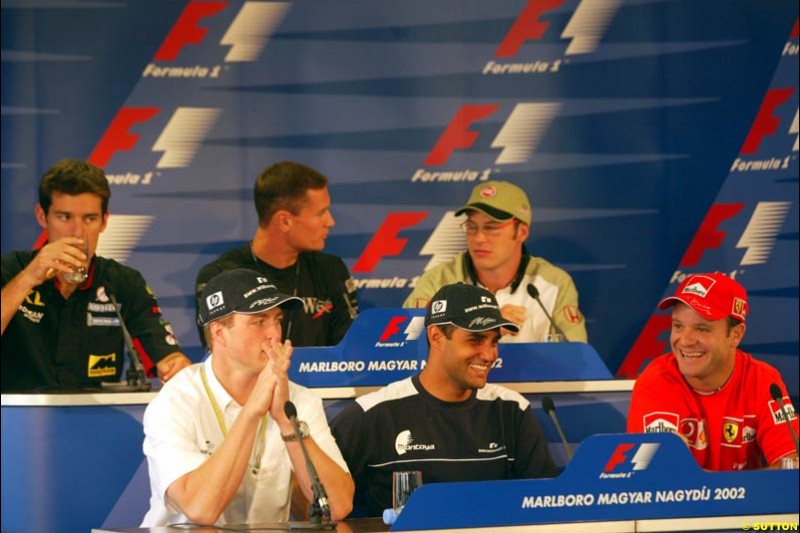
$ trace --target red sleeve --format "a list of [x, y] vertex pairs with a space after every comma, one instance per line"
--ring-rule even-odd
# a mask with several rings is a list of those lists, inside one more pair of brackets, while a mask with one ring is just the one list
[[634, 386], [627, 422], [627, 431], [631, 433], [652, 432], [669, 432], [678, 433], [683, 394], [668, 370], [665, 366], [663, 360], [659, 358], [650, 363], [637, 380]]
[[772, 368], [768, 368], [766, 372], [761, 372], [758, 381], [758, 390], [759, 398], [764, 398], [759, 401], [758, 412], [759, 427], [757, 431], [758, 444], [769, 466], [781, 458], [795, 452], [796, 449], [783, 413], [779, 405], [771, 397], [769, 391], [770, 386], [773, 382], [778, 385], [781, 391], [783, 404], [791, 425], [794, 429], [796, 436], [798, 432], [798, 420], [793, 406], [778, 372]]

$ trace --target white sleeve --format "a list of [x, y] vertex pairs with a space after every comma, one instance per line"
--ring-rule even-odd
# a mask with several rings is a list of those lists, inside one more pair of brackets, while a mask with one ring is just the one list
[[345, 471], [350, 472], [331, 432], [323, 406], [322, 400], [307, 388], [291, 383], [290, 388], [290, 396], [298, 411], [298, 419], [307, 422], [311, 436], [320, 448]]

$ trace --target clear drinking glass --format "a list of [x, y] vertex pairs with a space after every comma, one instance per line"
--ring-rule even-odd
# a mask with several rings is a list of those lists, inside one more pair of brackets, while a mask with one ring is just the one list
[[88, 277], [88, 267], [89, 255], [88, 244], [82, 250], [87, 257], [86, 264], [79, 267], [75, 270], [71, 272], [63, 273], [63, 279], [68, 282], [74, 284], [80, 284], [84, 282]]
[[416, 489], [422, 485], [422, 471], [398, 471], [393, 473], [393, 497], [392, 504], [395, 511], [399, 512], [405, 505], [409, 497]]

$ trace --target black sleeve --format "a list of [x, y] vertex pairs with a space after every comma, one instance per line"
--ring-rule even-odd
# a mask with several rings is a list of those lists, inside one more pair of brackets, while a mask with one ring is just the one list
[[357, 481], [362, 475], [368, 460], [368, 454], [366, 438], [369, 431], [365, 426], [366, 414], [358, 402], [353, 402], [331, 421], [330, 426], [332, 433], [347, 464], [353, 479]]
[[327, 344], [331, 346], [337, 345], [343, 338], [358, 313], [358, 307], [355, 282], [352, 278], [345, 264], [340, 258], [336, 257], [331, 269], [329, 276], [331, 290], [330, 295], [333, 306], [330, 326], [327, 337]]
[[548, 443], [530, 407], [521, 412], [518, 427], [516, 447], [516, 456], [513, 471], [513, 477], [517, 479], [552, 477], [557, 476], [558, 471], [553, 462], [549, 452]]
[[120, 311], [132, 338], [140, 343], [146, 357], [153, 363], [161, 361], [165, 356], [180, 350], [171, 325], [162, 315], [155, 296], [143, 277], [138, 271], [131, 269], [122, 270], [123, 282], [118, 288], [116, 296], [120, 305]]

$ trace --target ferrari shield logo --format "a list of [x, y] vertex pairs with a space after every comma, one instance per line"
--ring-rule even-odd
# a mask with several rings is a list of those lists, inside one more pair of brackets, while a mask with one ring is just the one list
[[729, 444], [735, 441], [739, 431], [739, 425], [733, 422], [725, 422], [723, 425], [723, 435], [725, 439]]

